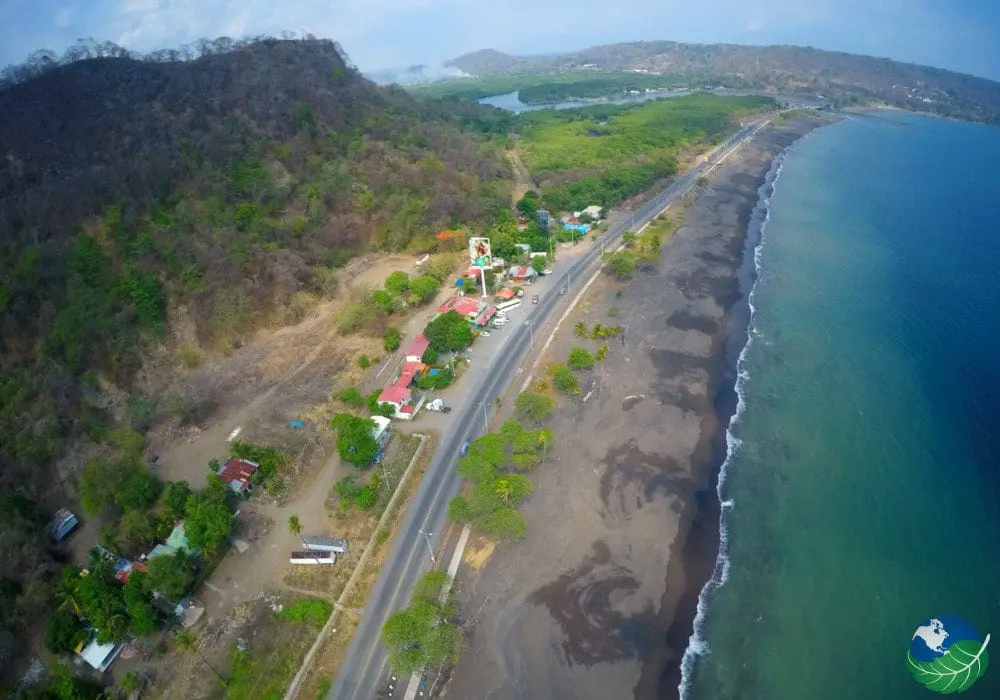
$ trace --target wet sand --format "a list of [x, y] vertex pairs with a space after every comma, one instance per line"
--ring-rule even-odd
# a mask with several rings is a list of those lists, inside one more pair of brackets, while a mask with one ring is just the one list
[[531, 474], [536, 494], [521, 508], [530, 530], [524, 542], [494, 548], [476, 538], [459, 575], [458, 600], [467, 627], [467, 646], [442, 696], [463, 699], [676, 698], [680, 661], [690, 636], [698, 595], [711, 572], [717, 552], [719, 509], [713, 485], [725, 451], [724, 428], [732, 411], [733, 347], [741, 346], [747, 328], [739, 274], [748, 249], [747, 228], [762, 183], [774, 157], [805, 133], [825, 121], [798, 119], [764, 131], [711, 174], [706, 192], [689, 207], [686, 220], [665, 246], [658, 266], [624, 285], [605, 279], [594, 286], [553, 343], [548, 360], [564, 361], [573, 344], [595, 349], [599, 343], [572, 337], [575, 321], [624, 326], [624, 339], [611, 341], [606, 361], [580, 379], [586, 399], [563, 399], [551, 423], [558, 442], [552, 458]]

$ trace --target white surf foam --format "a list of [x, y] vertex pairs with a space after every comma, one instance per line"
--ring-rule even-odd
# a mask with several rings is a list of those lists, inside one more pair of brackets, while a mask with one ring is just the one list
[[709, 607], [717, 592], [728, 580], [730, 571], [728, 514], [735, 508], [735, 501], [725, 497], [726, 485], [733, 460], [743, 442], [735, 435], [734, 429], [739, 423], [745, 409], [745, 389], [750, 376], [746, 368], [746, 359], [749, 348], [760, 334], [756, 327], [756, 307], [753, 302], [762, 270], [761, 265], [766, 226], [770, 218], [770, 201], [783, 168], [783, 163], [788, 149], [777, 156], [760, 190], [760, 195], [751, 222], [758, 221], [760, 234], [753, 253], [755, 280], [748, 297], [750, 314], [746, 342], [738, 357], [735, 390], [737, 397], [737, 404], [726, 430], [727, 453], [720, 470], [717, 486], [717, 494], [721, 505], [719, 550], [712, 574], [699, 594], [692, 634], [681, 662], [681, 680], [679, 686], [680, 700], [690, 700], [692, 675], [697, 659], [711, 653], [705, 634], [705, 627]]

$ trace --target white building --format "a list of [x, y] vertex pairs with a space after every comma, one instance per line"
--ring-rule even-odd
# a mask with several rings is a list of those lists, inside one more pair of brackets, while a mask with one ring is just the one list
[[103, 673], [108, 668], [118, 655], [121, 649], [121, 644], [117, 643], [99, 644], [94, 637], [77, 655], [95, 670]]
[[587, 206], [584, 210], [574, 212], [574, 217], [579, 218], [585, 215], [590, 217], [592, 219], [596, 220], [600, 219], [603, 211], [602, 207], [595, 205]]
[[388, 442], [392, 434], [391, 419], [379, 415], [375, 415], [370, 418], [376, 424], [372, 434], [378, 444], [380, 449]]

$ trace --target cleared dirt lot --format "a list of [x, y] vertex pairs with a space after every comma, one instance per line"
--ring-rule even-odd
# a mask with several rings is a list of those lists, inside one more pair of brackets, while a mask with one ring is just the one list
[[578, 344], [595, 352], [601, 341], [573, 337], [576, 322], [623, 326], [623, 338], [610, 340], [605, 362], [586, 372], [578, 372], [584, 397], [563, 398], [551, 425], [558, 441], [552, 457], [532, 473], [536, 493], [521, 509], [529, 527], [527, 539], [514, 545], [496, 545], [480, 537], [474, 540], [459, 575], [457, 599], [466, 619], [467, 647], [441, 696], [464, 700], [658, 698], [676, 695], [676, 668], [685, 647], [695, 599], [714, 561], [717, 538], [711, 476], [719, 461], [718, 440], [726, 407], [717, 404], [728, 386], [726, 347], [731, 312], [740, 302], [739, 270], [743, 259], [747, 225], [772, 158], [808, 128], [805, 124], [763, 130], [756, 140], [718, 167], [686, 213], [686, 220], [666, 243], [658, 265], [623, 285], [604, 278], [595, 284], [561, 328], [544, 361], [565, 362], [570, 348]]

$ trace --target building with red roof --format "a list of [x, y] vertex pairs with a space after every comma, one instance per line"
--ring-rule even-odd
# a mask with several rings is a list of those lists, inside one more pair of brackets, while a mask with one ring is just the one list
[[474, 327], [482, 328], [487, 324], [495, 312], [495, 306], [474, 298], [452, 296], [436, 309], [438, 314], [454, 311], [467, 318]]
[[252, 461], [230, 457], [218, 474], [223, 482], [228, 484], [236, 493], [243, 495], [251, 489], [250, 479], [257, 470], [260, 465]]
[[405, 362], [410, 363], [417, 363], [421, 362], [424, 352], [429, 348], [429, 341], [422, 333], [412, 341], [405, 351]]

